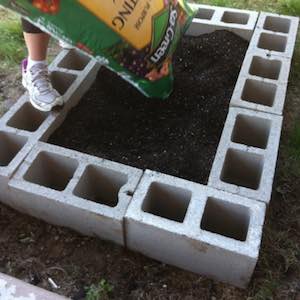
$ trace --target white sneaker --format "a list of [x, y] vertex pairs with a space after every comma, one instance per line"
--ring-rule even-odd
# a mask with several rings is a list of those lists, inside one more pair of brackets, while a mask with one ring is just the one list
[[27, 59], [24, 59], [22, 63], [22, 83], [24, 87], [28, 90], [30, 102], [36, 109], [46, 112], [51, 111], [53, 107], [57, 106], [61, 106], [64, 104], [62, 96], [53, 88], [50, 81], [48, 69], [47, 65], [42, 63], [38, 63], [34, 65], [27, 71]]

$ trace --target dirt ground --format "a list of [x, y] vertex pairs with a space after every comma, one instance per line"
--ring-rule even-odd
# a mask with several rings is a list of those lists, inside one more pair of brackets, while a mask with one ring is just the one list
[[[267, 216], [260, 258], [251, 283], [247, 290], [242, 290], [166, 265], [102, 240], [84, 237], [70, 230], [53, 226], [32, 218], [23, 215], [0, 204], [0, 272], [15, 276], [31, 283], [77, 300], [85, 298], [85, 287], [104, 279], [112, 286], [113, 290], [110, 294], [110, 299], [184, 299], [188, 300], [205, 299], [215, 300], [220, 299], [300, 299], [300, 275], [299, 268], [296, 264], [300, 256], [300, 205], [296, 205], [300, 191], [299, 178], [285, 178], [285, 162], [284, 151], [280, 151], [276, 181], [274, 185], [273, 198]], [[293, 101], [289, 101], [286, 113], [289, 117], [294, 118], [295, 107], [299, 105], [300, 100], [293, 97]], [[54, 289], [49, 282], [50, 277], [60, 288]], [[284, 133], [282, 142], [283, 148], [287, 141], [287, 137]], [[285, 133], [289, 123], [285, 123]], [[296, 208], [291, 211], [290, 207]]]
[[234, 34], [224, 31], [219, 31], [208, 35], [204, 35], [198, 38], [185, 37], [174, 58], [175, 89], [167, 100], [151, 99], [147, 98], [118, 76], [104, 68], [100, 69], [97, 79], [88, 93], [84, 96], [79, 105], [72, 110], [63, 124], [52, 136], [48, 142], [143, 169], [151, 169], [190, 180], [206, 184], [228, 111], [229, 103], [248, 45], [249, 44]]

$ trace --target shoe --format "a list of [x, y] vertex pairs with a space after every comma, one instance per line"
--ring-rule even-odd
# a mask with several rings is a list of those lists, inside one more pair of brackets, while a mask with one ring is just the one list
[[41, 111], [48, 112], [52, 110], [56, 106], [62, 106], [64, 103], [63, 98], [52, 86], [50, 81], [48, 69], [47, 65], [40, 63], [36, 64], [30, 68], [30, 70], [27, 69], [28, 62], [26, 58], [22, 62], [22, 83], [24, 87], [28, 90], [30, 102], [33, 107]]

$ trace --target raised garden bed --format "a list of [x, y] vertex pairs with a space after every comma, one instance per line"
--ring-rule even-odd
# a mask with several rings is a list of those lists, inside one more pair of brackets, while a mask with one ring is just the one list
[[166, 100], [150, 99], [143, 96], [134, 88], [116, 75], [104, 68], [100, 69], [97, 79], [90, 90], [76, 107], [72, 109], [65, 121], [51, 137], [48, 142], [61, 146], [122, 163], [142, 169], [149, 169], [184, 178], [189, 180], [206, 184], [228, 111], [231, 97], [248, 45], [243, 39], [227, 31], [218, 31], [213, 33], [196, 37], [185, 37], [174, 58], [174, 65], [175, 87], [171, 96]]
[[[26, 95], [20, 99], [0, 121], [3, 133], [0, 137], [5, 146], [1, 148], [6, 154], [1, 157], [3, 165], [0, 170], [1, 201], [23, 212], [48, 221], [94, 235], [93, 228], [97, 230], [97, 236], [112, 239], [116, 236], [130, 248], [162, 261], [243, 287], [248, 284], [258, 258], [266, 204], [270, 199], [279, 143], [283, 108], [290, 66], [298, 24], [298, 18], [262, 13], [255, 26], [258, 13], [199, 5], [199, 12], [187, 34], [197, 36], [217, 30], [227, 29], [251, 42], [241, 71], [233, 95], [208, 184], [202, 185], [157, 173], [146, 171], [135, 189], [132, 182], [137, 180], [142, 171], [38, 141], [45, 141], [61, 125], [71, 108], [75, 107], [96, 76], [98, 64], [76, 51], [63, 51], [52, 64], [52, 83], [65, 96], [66, 104], [62, 110], [46, 114], [35, 111], [27, 103]], [[212, 133], [220, 135], [222, 128], [208, 128], [201, 117], [216, 121], [209, 126], [224, 124], [232, 89], [225, 92], [213, 88], [234, 79], [226, 64], [228, 72], [216, 86], [212, 76], [203, 79], [214, 93], [223, 97], [210, 102], [213, 111], [222, 104], [224, 114], [219, 118], [206, 116], [207, 100], [198, 118], [196, 83], [190, 84], [184, 75], [180, 83], [184, 85], [182, 95], [160, 105], [136, 98], [137, 93], [105, 70], [100, 71], [107, 81], [99, 79], [99, 85], [103, 84], [102, 96], [109, 98], [111, 91], [120, 86], [133, 97], [121, 99], [121, 92], [110, 102], [100, 102], [94, 98], [99, 92], [98, 87], [92, 89], [79, 106], [71, 113], [69, 118], [76, 116], [74, 123], [68, 119], [50, 140], [61, 141], [63, 145], [119, 161], [129, 165], [139, 162], [138, 167], [152, 169], [201, 182], [207, 182], [207, 177], [218, 141], [213, 140], [204, 156], [209, 162], [199, 163], [197, 167], [207, 171], [186, 168], [182, 162], [179, 168], [173, 167], [179, 156], [178, 145], [184, 146], [182, 153], [187, 162], [191, 156], [197, 154], [193, 162], [197, 162], [207, 142], [203, 137]], [[97, 184], [93, 185], [89, 174], [95, 174], [105, 179], [112, 188], [107, 194], [118, 195], [122, 208], [90, 201], [102, 191]], [[140, 156], [137, 146], [129, 156], [126, 148], [139, 145], [141, 140], [145, 144], [144, 151], [149, 149], [157, 154], [159, 163], [149, 164], [154, 159]], [[157, 142], [150, 125], [164, 133], [165, 140], [158, 140], [159, 144], [172, 146], [173, 151], [164, 156], [164, 147], [157, 149], [149, 148]], [[110, 145], [104, 133], [118, 135], [120, 131], [129, 139], [135, 137], [135, 143], [125, 143], [123, 138], [117, 139]], [[128, 297], [147, 297], [144, 285], [141, 290], [135, 286], [126, 290]], [[110, 268], [122, 269], [128, 259], [112, 257]], [[201, 70], [201, 62], [192, 54], [193, 63], [182, 66], [185, 71], [196, 66]], [[79, 130], [88, 124], [96, 129], [91, 137]], [[171, 123], [164, 127], [164, 122], [156, 116], [163, 111], [167, 119], [174, 115]], [[183, 280], [179, 279], [176, 284], [172, 284], [174, 276], [172, 267], [166, 267], [171, 270], [171, 286], [176, 290], [182, 286]], [[120, 187], [120, 176], [123, 171], [132, 185]], [[119, 226], [112, 236], [107, 235], [107, 223]], [[105, 123], [97, 117], [104, 111], [110, 112], [112, 108], [116, 115], [105, 114]], [[142, 126], [138, 128], [128, 126], [131, 117]], [[190, 99], [182, 99], [187, 89], [196, 95]], [[165, 197], [169, 205], [160, 207], [157, 201]], [[27, 233], [25, 238], [20, 237], [21, 243], [33, 243]], [[10, 220], [18, 215], [3, 208], [4, 215], [11, 215]], [[97, 242], [88, 238], [79, 238], [78, 243]], [[47, 228], [58, 230], [62, 235], [68, 231], [43, 224]], [[81, 118], [85, 107], [89, 107], [87, 120]], [[191, 133], [196, 136], [191, 147], [187, 141]], [[262, 142], [254, 143], [249, 131]], [[146, 117], [140, 120], [134, 118], [136, 112]], [[147, 136], [140, 128], [148, 125]], [[105, 144], [106, 148], [98, 148], [100, 140]], [[64, 185], [57, 184], [59, 177], [63, 178]], [[182, 116], [179, 124], [175, 123], [180, 112]], [[119, 255], [122, 248], [113, 245]], [[200, 141], [201, 146], [197, 152], [196, 141]], [[127, 127], [139, 135], [125, 131]], [[100, 275], [113, 278], [107, 272]], [[78, 114], [82, 123], [76, 124]], [[84, 135], [75, 134], [70, 137], [74, 130]], [[185, 278], [196, 276], [184, 273]], [[177, 205], [172, 214], [172, 203]], [[129, 253], [133, 257], [142, 257], [137, 254]], [[127, 209], [124, 205], [126, 201], [130, 202]], [[93, 169], [89, 168], [88, 163], [94, 164]], [[63, 172], [56, 172], [57, 165]], [[272, 67], [274, 59], [278, 67]], [[188, 113], [196, 118], [188, 119]], [[91, 142], [96, 136], [97, 144]], [[79, 147], [84, 136], [84, 145]], [[10, 262], [5, 267], [10, 271]], [[224, 51], [224, 44], [218, 46]], [[40, 284], [45, 285], [45, 281], [41, 279]], [[167, 164], [173, 168], [166, 170]], [[198, 72], [193, 79], [197, 81]], [[175, 95], [179, 85], [176, 84]]]

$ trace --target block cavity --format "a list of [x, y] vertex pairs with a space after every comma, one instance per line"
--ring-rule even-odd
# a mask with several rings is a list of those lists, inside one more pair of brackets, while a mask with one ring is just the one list
[[8, 120], [7, 125], [8, 126], [22, 130], [33, 132], [34, 132], [39, 129], [39, 128], [49, 114], [50, 113], [40, 111], [34, 108], [29, 102], [25, 102], [15, 114]]
[[267, 203], [269, 203], [271, 197], [273, 181], [275, 172], [281, 132], [282, 122], [282, 117], [270, 114], [238, 108], [231, 107], [226, 121], [209, 178], [208, 186]]
[[[157, 260], [200, 274], [244, 288], [250, 280], [258, 257], [265, 211], [265, 204], [256, 201], [219, 191], [203, 185], [197, 184], [181, 179], [147, 170], [144, 174], [140, 183], [129, 206], [125, 217], [127, 246], [131, 249], [142, 253]], [[153, 209], [145, 209], [151, 202], [155, 204]]]
[[11, 192], [11, 201], [8, 203], [11, 207], [52, 224], [68, 227], [90, 236], [95, 236], [124, 245], [124, 226], [123, 221], [126, 210], [143, 172], [141, 170], [78, 152], [45, 143], [38, 142], [21, 165], [8, 184]]
[[82, 53], [75, 49], [72, 49], [66, 54], [58, 64], [58, 67], [72, 70], [76, 70], [80, 71], [84, 70], [86, 66], [87, 66], [91, 59], [86, 55]]

